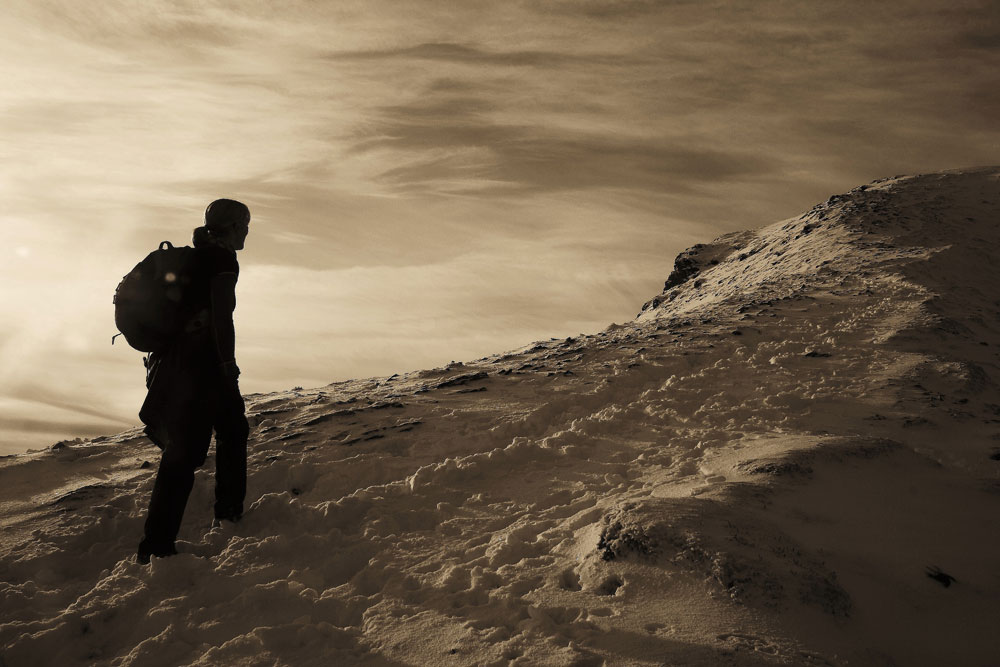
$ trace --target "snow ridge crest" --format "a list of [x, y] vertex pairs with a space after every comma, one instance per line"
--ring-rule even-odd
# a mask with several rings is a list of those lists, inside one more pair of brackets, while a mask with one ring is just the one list
[[709, 243], [695, 245], [678, 255], [662, 292], [642, 305], [638, 320], [670, 318], [725, 302], [742, 305], [773, 297], [780, 298], [828, 285], [833, 277], [855, 274], [893, 273], [896, 265], [930, 257], [931, 250], [958, 245], [974, 257], [999, 250], [997, 190], [1000, 186], [1000, 167], [984, 167], [879, 179], [830, 198], [797, 217], [754, 230], [726, 234]]

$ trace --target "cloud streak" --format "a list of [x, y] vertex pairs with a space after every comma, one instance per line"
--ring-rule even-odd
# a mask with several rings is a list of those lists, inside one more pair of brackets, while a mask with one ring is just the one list
[[617, 67], [641, 64], [649, 61], [629, 54], [574, 53], [557, 51], [529, 50], [494, 51], [467, 44], [444, 42], [434, 42], [388, 49], [345, 51], [331, 51], [324, 56], [331, 61], [370, 60], [419, 60], [482, 67], [530, 67], [549, 68], [570, 65], [605, 65]]
[[440, 190], [484, 195], [495, 194], [507, 196], [520, 193], [540, 193], [569, 190], [608, 189], [668, 191], [683, 191], [700, 182], [722, 182], [743, 175], [770, 172], [775, 168], [774, 161], [763, 156], [727, 151], [721, 147], [672, 145], [670, 141], [651, 142], [636, 138], [614, 137], [581, 133], [543, 131], [539, 128], [481, 124], [452, 125], [416, 124], [401, 117], [400, 122], [383, 126], [387, 139], [368, 141], [361, 150], [384, 148], [412, 151], [431, 148], [442, 150], [446, 154], [387, 170], [379, 175], [380, 180], [405, 190]]

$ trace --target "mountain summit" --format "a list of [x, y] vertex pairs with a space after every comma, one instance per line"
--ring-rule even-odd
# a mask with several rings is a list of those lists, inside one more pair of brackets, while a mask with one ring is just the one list
[[883, 179], [827, 200], [797, 218], [693, 247], [678, 257], [661, 293], [645, 304], [636, 319], [593, 335], [540, 342], [508, 353], [431, 370], [248, 397], [252, 433], [247, 514], [233, 529], [211, 527], [211, 459], [198, 475], [178, 544], [183, 554], [142, 566], [131, 559], [152, 482], [154, 449], [139, 431], [65, 444], [0, 462], [4, 534], [0, 566], [2, 664], [227, 665], [617, 665], [795, 665], [990, 664], [1000, 652], [994, 628], [1000, 591], [1000, 226], [1000, 167]]

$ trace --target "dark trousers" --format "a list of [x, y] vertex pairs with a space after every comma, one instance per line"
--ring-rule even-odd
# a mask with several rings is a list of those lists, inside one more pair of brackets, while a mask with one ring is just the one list
[[204, 463], [214, 429], [216, 442], [215, 499], [215, 517], [222, 519], [235, 519], [242, 515], [246, 489], [247, 442], [249, 431], [244, 402], [234, 381], [213, 391], [211, 399], [189, 404], [154, 440], [163, 450], [151, 497], [140, 550], [155, 555], [176, 553], [174, 543], [180, 527], [187, 501], [193, 486], [195, 470]]

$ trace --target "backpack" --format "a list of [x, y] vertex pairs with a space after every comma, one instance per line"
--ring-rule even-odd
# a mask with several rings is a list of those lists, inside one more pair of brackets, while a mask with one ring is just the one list
[[114, 299], [116, 327], [131, 347], [144, 352], [158, 352], [167, 347], [182, 330], [193, 315], [191, 306], [194, 277], [194, 247], [174, 247], [169, 241], [165, 241], [132, 269], [121, 281], [116, 289]]

